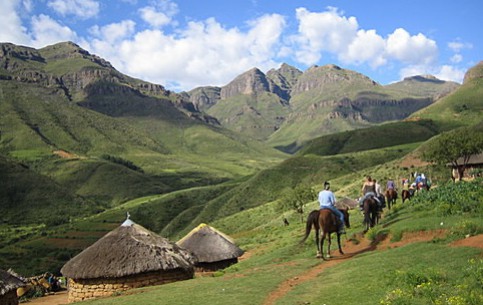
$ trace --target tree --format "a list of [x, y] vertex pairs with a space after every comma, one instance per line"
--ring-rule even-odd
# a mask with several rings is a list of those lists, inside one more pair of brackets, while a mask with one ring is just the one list
[[444, 165], [451, 164], [453, 169], [457, 169], [458, 173], [458, 179], [461, 180], [469, 160], [471, 156], [483, 152], [483, 131], [469, 127], [465, 127], [459, 129], [444, 133], [440, 135], [428, 143], [428, 145], [422, 153], [422, 159], [425, 161], [432, 162]]
[[310, 187], [306, 185], [300, 184], [292, 189], [288, 189], [283, 193], [282, 198], [281, 204], [284, 209], [291, 209], [300, 214], [302, 223], [304, 221], [303, 216], [306, 203], [315, 200], [317, 196], [316, 192]]

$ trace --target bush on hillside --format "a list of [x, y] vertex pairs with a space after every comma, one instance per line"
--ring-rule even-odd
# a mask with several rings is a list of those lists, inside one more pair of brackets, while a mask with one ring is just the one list
[[120, 157], [105, 154], [100, 157], [103, 159], [113, 163], [119, 164], [128, 168], [139, 172], [144, 173], [144, 172], [141, 168], [137, 166], [131, 161], [123, 159]]
[[420, 193], [412, 199], [412, 206], [417, 211], [422, 211], [426, 210], [435, 212], [438, 216], [463, 215], [470, 215], [475, 216], [483, 214], [483, 179], [479, 178], [469, 182], [462, 182], [454, 183], [450, 182], [439, 186], [431, 191]]

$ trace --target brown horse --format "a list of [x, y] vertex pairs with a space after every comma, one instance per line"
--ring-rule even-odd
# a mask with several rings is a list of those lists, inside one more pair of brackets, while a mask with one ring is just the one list
[[364, 219], [363, 224], [364, 222], [365, 228], [364, 233], [368, 231], [368, 230], [376, 225], [378, 221], [379, 209], [377, 202], [374, 198], [375, 197], [370, 196], [363, 201], [363, 209]]
[[394, 205], [396, 202], [398, 196], [397, 192], [393, 189], [387, 189], [385, 194], [387, 202], [388, 207], [389, 211], [391, 209], [391, 205]]
[[402, 200], [402, 204], [403, 203], [407, 200], [410, 200], [413, 195], [413, 193], [412, 193], [408, 190], [402, 190], [401, 196]]
[[[308, 237], [310, 233], [312, 227], [314, 227], [315, 233], [315, 241], [317, 249], [317, 258], [321, 258], [326, 259], [323, 254], [323, 247], [325, 239], [328, 238], [327, 258], [330, 258], [331, 233], [337, 233], [337, 238], [338, 246], [340, 254], [344, 254], [341, 247], [340, 240], [340, 233], [338, 232], [339, 222], [338, 218], [328, 209], [322, 209], [320, 210], [313, 210], [308, 216], [306, 224], [306, 230], [304, 238], [301, 242], [304, 242]], [[339, 209], [344, 215], [344, 221], [346, 228], [350, 228], [350, 225], [348, 209]]]

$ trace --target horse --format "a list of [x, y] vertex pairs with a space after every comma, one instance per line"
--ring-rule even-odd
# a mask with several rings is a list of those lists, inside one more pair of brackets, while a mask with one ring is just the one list
[[[315, 233], [315, 241], [317, 249], [317, 258], [321, 258], [326, 260], [323, 254], [323, 247], [325, 239], [328, 238], [327, 258], [330, 258], [331, 233], [337, 233], [337, 238], [339, 253], [343, 255], [344, 253], [342, 250], [340, 242], [340, 234], [338, 229], [339, 227], [338, 223], [339, 221], [335, 214], [328, 209], [323, 209], [319, 210], [314, 210], [309, 214], [307, 218], [305, 235], [301, 243], [305, 241], [308, 237], [310, 233], [312, 227], [314, 227]], [[344, 215], [344, 221], [346, 228], [350, 228], [349, 214], [347, 208], [343, 209], [339, 209]]]
[[385, 195], [385, 196], [387, 200], [388, 209], [390, 210], [391, 209], [391, 205], [393, 205], [396, 203], [397, 195], [398, 195], [396, 191], [393, 189], [387, 189]]
[[366, 228], [364, 231], [364, 233], [368, 231], [370, 227], [371, 228], [374, 227], [378, 222], [379, 209], [377, 201], [371, 196], [370, 196], [363, 201], [363, 208], [364, 220], [363, 222]]
[[403, 203], [407, 200], [410, 200], [413, 195], [409, 190], [402, 190], [401, 196], [402, 200], [402, 204]]

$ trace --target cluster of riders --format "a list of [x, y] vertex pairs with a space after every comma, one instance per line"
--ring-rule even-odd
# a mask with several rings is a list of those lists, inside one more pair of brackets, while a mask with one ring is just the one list
[[[331, 244], [330, 233], [337, 233], [337, 237], [339, 252], [343, 254], [340, 243], [340, 235], [345, 233], [345, 227], [350, 228], [348, 208], [337, 207], [335, 195], [330, 189], [330, 183], [325, 181], [323, 190], [319, 192], [318, 198], [320, 209], [312, 211], [309, 215], [307, 219], [305, 236], [302, 241], [306, 240], [310, 233], [311, 228], [314, 227], [316, 233], [315, 239], [317, 247], [317, 257], [325, 258], [322, 252], [324, 241], [328, 236], [328, 246], [327, 257], [330, 257], [330, 246]], [[382, 192], [382, 188], [376, 179], [366, 176], [365, 180], [362, 186], [362, 195], [359, 199], [359, 207], [364, 215], [365, 232], [379, 221], [382, 210], [387, 206], [390, 210], [391, 206], [395, 204], [398, 194], [395, 182], [391, 179], [387, 180], [385, 193]], [[417, 192], [421, 190], [429, 190], [431, 186], [431, 181], [423, 174], [411, 173], [411, 177], [415, 179], [411, 184], [409, 179], [403, 178], [401, 195], [403, 203], [410, 198]]]

